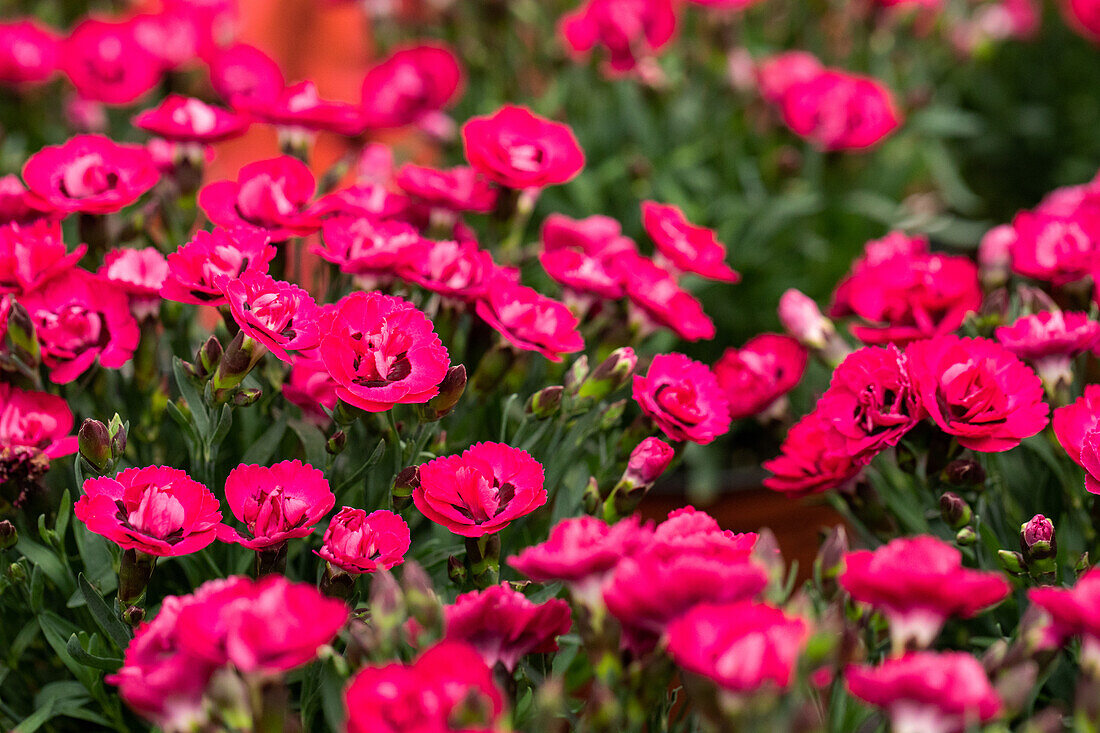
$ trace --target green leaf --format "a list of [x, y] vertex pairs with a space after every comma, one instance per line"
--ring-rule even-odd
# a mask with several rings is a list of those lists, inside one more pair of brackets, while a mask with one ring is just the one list
[[106, 539], [87, 530], [83, 523], [77, 523], [74, 527], [74, 535], [76, 539], [77, 547], [85, 575], [93, 586], [99, 588], [105, 593], [113, 592], [117, 587], [117, 572], [111, 550], [111, 546]]
[[211, 422], [203, 400], [202, 395], [183, 369], [183, 361], [178, 357], [173, 357], [173, 371], [177, 385], [190, 409], [196, 429], [200, 438], [205, 439], [210, 434]]
[[66, 597], [72, 593], [75, 588], [72, 577], [53, 551], [27, 538], [26, 534], [21, 534], [16, 545], [16, 549], [45, 574], [50, 580]]
[[53, 714], [54, 702], [51, 700], [22, 721], [12, 731], [12, 733], [32, 733], [55, 716]]
[[117, 671], [122, 665], [123, 659], [102, 657], [91, 653], [84, 648], [77, 634], [73, 633], [69, 638], [67, 645], [67, 651], [75, 661], [86, 666], [109, 672]]
[[298, 419], [289, 420], [289, 424], [301, 441], [307, 463], [318, 468], [323, 468], [327, 461], [326, 440], [324, 435], [314, 424]]
[[228, 433], [233, 421], [232, 414], [232, 408], [227, 404], [222, 406], [217, 425], [209, 439], [208, 445], [215, 445], [221, 442]]
[[38, 616], [39, 624], [47, 641], [57, 656], [70, 671], [87, 689], [91, 690], [99, 678], [99, 673], [75, 661], [68, 651], [68, 638], [79, 630], [66, 620], [49, 611], [42, 611]]
[[241, 459], [242, 464], [266, 465], [270, 460], [277, 450], [286, 431], [288, 420], [287, 416], [283, 414], [246, 450]]
[[72, 516], [73, 503], [69, 489], [65, 489], [61, 497], [59, 507], [58, 514], [55, 523], [55, 531], [58, 538], [59, 542], [64, 543], [70, 520]]
[[82, 572], [78, 577], [79, 586], [87, 605], [97, 624], [111, 641], [121, 650], [125, 650], [132, 637], [131, 631], [106, 603], [100, 593], [88, 581]]
[[336, 492], [337, 494], [341, 494], [353, 486], [369, 468], [380, 461], [385, 452], [386, 443], [384, 439], [380, 439], [377, 445], [365, 462], [361, 465], [341, 483]]

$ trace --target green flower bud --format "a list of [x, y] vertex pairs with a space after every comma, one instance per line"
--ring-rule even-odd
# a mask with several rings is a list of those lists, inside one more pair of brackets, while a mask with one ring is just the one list
[[633, 349], [629, 347], [623, 347], [616, 350], [595, 369], [581, 384], [577, 392], [578, 401], [584, 404], [590, 404], [598, 401], [611, 394], [627, 382], [634, 371], [637, 364], [637, 357]]
[[972, 510], [966, 501], [953, 492], [945, 492], [940, 499], [940, 511], [944, 522], [953, 530], [959, 530], [970, 524], [972, 517]]
[[550, 418], [558, 412], [561, 406], [565, 388], [559, 385], [553, 385], [545, 388], [531, 395], [526, 404], [525, 411], [540, 419]]
[[111, 438], [107, 426], [100, 421], [88, 418], [84, 420], [78, 432], [78, 448], [80, 456], [100, 475], [106, 474], [110, 469], [112, 461], [112, 452]]

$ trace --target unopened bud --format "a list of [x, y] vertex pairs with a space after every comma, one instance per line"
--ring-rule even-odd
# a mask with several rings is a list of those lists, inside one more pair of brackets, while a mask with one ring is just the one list
[[1078, 578], [1083, 574], [1088, 571], [1091, 566], [1090, 561], [1089, 554], [1087, 551], [1081, 554], [1074, 566], [1075, 573], [1077, 574]]
[[217, 369], [212, 379], [212, 385], [215, 392], [223, 402], [229, 395], [229, 390], [240, 385], [266, 351], [265, 347], [258, 342], [244, 335], [244, 331], [239, 331], [230, 344], [225, 350]]
[[0, 521], [0, 551], [6, 550], [14, 546], [18, 541], [18, 532], [14, 525], [8, 520]]
[[347, 440], [347, 435], [345, 431], [341, 430], [337, 430], [326, 440], [326, 451], [331, 455], [338, 455], [343, 451], [346, 446]]
[[262, 390], [258, 388], [247, 388], [237, 390], [233, 396], [233, 402], [236, 407], [246, 407], [251, 405], [258, 401], [262, 395]]
[[127, 445], [127, 425], [122, 420], [118, 413], [115, 413], [107, 427], [111, 442], [112, 457], [116, 462], [124, 455]]
[[196, 373], [203, 380], [207, 379], [213, 375], [217, 369], [223, 355], [223, 349], [220, 343], [216, 337], [212, 335], [200, 348], [195, 361]]
[[40, 347], [37, 339], [35, 325], [26, 308], [18, 302], [11, 302], [7, 325], [7, 336], [17, 357], [30, 367], [36, 367], [40, 360]]
[[612, 393], [627, 382], [635, 370], [637, 363], [637, 357], [633, 349], [629, 347], [623, 347], [612, 352], [580, 385], [577, 394], [578, 401], [588, 404], [597, 402]]
[[998, 550], [998, 559], [1004, 569], [1008, 572], [1015, 575], [1021, 575], [1027, 573], [1027, 568], [1023, 556], [1019, 553], [1006, 550]]
[[971, 508], [967, 502], [953, 492], [946, 492], [941, 497], [939, 503], [941, 516], [944, 522], [953, 530], [959, 530], [970, 524], [973, 517]]
[[976, 543], [978, 538], [975, 530], [971, 527], [967, 526], [959, 530], [956, 535], [955, 541], [958, 545], [963, 547], [970, 546]]
[[979, 245], [978, 256], [980, 279], [983, 286], [986, 290], [992, 290], [1007, 284], [1011, 272], [1012, 259], [1011, 250], [1017, 237], [1014, 228], [1010, 225], [1001, 225], [989, 230], [982, 238]]
[[980, 485], [986, 481], [986, 473], [979, 462], [968, 459], [957, 459], [949, 463], [944, 469], [944, 478], [951, 485], [963, 487]]
[[845, 528], [841, 525], [836, 525], [828, 535], [820, 547], [814, 562], [816, 573], [822, 580], [833, 580], [838, 577], [844, 566], [844, 559], [849, 550], [849, 543]]
[[1057, 553], [1057, 546], [1054, 523], [1042, 514], [1038, 514], [1021, 526], [1020, 537], [1021, 552], [1028, 561], [1047, 560], [1055, 557]]
[[107, 426], [100, 421], [88, 418], [84, 420], [78, 432], [78, 447], [80, 456], [101, 475], [108, 472], [112, 461], [112, 453], [111, 438]]
[[627, 400], [623, 399], [610, 403], [604, 410], [599, 419], [599, 429], [602, 431], [610, 431], [618, 425], [626, 408]]
[[420, 418], [425, 421], [436, 421], [450, 413], [457, 404], [464, 393], [467, 385], [467, 373], [464, 365], [460, 364], [450, 367], [439, 386], [439, 393], [425, 404], [419, 412]]
[[418, 563], [410, 560], [403, 564], [401, 583], [410, 615], [423, 627], [427, 629], [434, 629], [442, 624], [442, 605], [434, 590], [430, 577]]
[[570, 396], [576, 395], [583, 381], [588, 377], [589, 369], [587, 355], [582, 354], [573, 361], [563, 378], [563, 387]]
[[561, 406], [564, 393], [564, 386], [554, 385], [535, 392], [528, 400], [525, 408], [526, 412], [533, 415], [539, 419], [547, 419], [557, 413]]
[[135, 628], [141, 623], [145, 616], [144, 608], [134, 605], [127, 607], [123, 613], [123, 618], [126, 623]]
[[395, 478], [392, 486], [391, 493], [395, 509], [399, 509], [406, 507], [411, 500], [412, 493], [420, 484], [419, 466], [405, 467]]
[[404, 613], [403, 595], [400, 587], [394, 575], [387, 571], [381, 571], [374, 574], [371, 582], [369, 602], [372, 618], [376, 622], [388, 620]]
[[448, 557], [447, 568], [448, 578], [456, 585], [461, 586], [465, 584], [467, 576], [467, 569], [460, 559], [453, 555]]
[[626, 470], [620, 482], [628, 485], [632, 488], [652, 485], [665, 471], [675, 456], [675, 451], [667, 442], [655, 437], [648, 437], [638, 444], [631, 453]]
[[780, 298], [778, 306], [778, 317], [786, 332], [809, 348], [819, 350], [825, 347], [829, 339], [835, 332], [835, 328], [831, 321], [822, 314], [816, 302], [797, 289], [788, 289]]
[[7, 573], [9, 578], [13, 583], [18, 584], [25, 582], [27, 575], [26, 570], [22, 564], [18, 562], [14, 562], [8, 568]]
[[590, 515], [596, 515], [600, 512], [604, 499], [600, 493], [598, 483], [594, 476], [590, 478], [582, 494], [582, 502], [585, 512]]

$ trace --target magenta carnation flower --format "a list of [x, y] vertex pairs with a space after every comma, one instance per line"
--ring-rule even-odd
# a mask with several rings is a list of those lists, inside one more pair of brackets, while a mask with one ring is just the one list
[[891, 720], [892, 730], [904, 733], [963, 733], [995, 718], [1002, 709], [1001, 700], [991, 684], [981, 663], [967, 652], [916, 652], [899, 658], [889, 659], [878, 666], [849, 666], [844, 673], [848, 689], [854, 696], [886, 711]]
[[788, 336], [773, 334], [761, 334], [748, 341], [741, 349], [729, 347], [712, 369], [729, 404], [730, 417], [734, 420], [752, 416], [764, 411], [797, 385], [803, 374], [808, 357], [806, 349], [796, 340]]
[[47, 28], [30, 18], [17, 18], [0, 24], [0, 83], [19, 86], [44, 82], [52, 76], [57, 68], [59, 53], [59, 39], [54, 31]]
[[348, 733], [406, 733], [410, 731], [439, 732], [453, 730], [453, 721], [461, 721], [464, 733], [494, 733], [502, 729], [504, 707], [503, 696], [494, 683], [492, 672], [475, 650], [463, 642], [443, 641], [428, 649], [411, 665], [395, 663], [384, 666], [367, 666], [353, 677], [345, 695]]
[[683, 670], [710, 678], [727, 690], [738, 693], [747, 693], [762, 689], [783, 689], [789, 686], [801, 651], [809, 635], [809, 629], [805, 621], [788, 616], [780, 609], [761, 603], [743, 601], [723, 604], [700, 604], [669, 624], [667, 631], [668, 653]]
[[169, 274], [169, 266], [165, 257], [154, 246], [140, 249], [122, 248], [112, 250], [106, 253], [103, 264], [97, 273], [99, 277], [135, 296], [160, 298], [160, 292]]
[[322, 337], [317, 352], [337, 387], [337, 396], [349, 404], [371, 412], [382, 412], [398, 404], [414, 404], [426, 402], [436, 395], [449, 366], [449, 356], [427, 317], [408, 301], [376, 292], [354, 292], [326, 310], [330, 325]]
[[475, 538], [501, 531], [513, 521], [532, 512], [547, 502], [543, 466], [526, 452], [500, 443], [481, 442], [473, 445], [461, 454], [437, 458], [420, 466], [420, 483], [413, 491], [412, 497], [417, 508], [427, 517], [458, 535]]
[[1026, 211], [1018, 213], [1012, 223], [1013, 237], [1011, 242], [1012, 270], [1026, 277], [1049, 282], [1056, 286], [1062, 286], [1081, 279], [1093, 273], [1097, 254], [1096, 231], [1086, 220], [1076, 214], [1048, 212], [1041, 207], [1035, 211]]
[[157, 183], [159, 174], [148, 151], [143, 146], [119, 144], [102, 135], [78, 135], [60, 145], [44, 147], [28, 159], [23, 168], [23, 177], [30, 191], [47, 207], [63, 212], [79, 212], [101, 214], [115, 212], [132, 203]]
[[874, 146], [893, 133], [901, 125], [902, 117], [891, 91], [878, 80], [834, 69], [823, 69], [813, 76], [795, 82], [788, 87], [780, 105], [784, 123], [796, 134], [807, 139], [816, 146], [826, 151], [859, 150]]
[[135, 101], [152, 90], [161, 79], [162, 65], [139, 41], [136, 32], [140, 27], [131, 21], [113, 22], [90, 18], [79, 23], [64, 41], [61, 48], [60, 65], [82, 98], [111, 105], [125, 105]]
[[17, 295], [33, 290], [52, 278], [73, 268], [87, 250], [86, 245], [80, 245], [71, 252], [67, 251], [59, 223], [41, 219], [28, 224], [11, 223], [0, 227], [0, 293], [13, 293]]
[[287, 282], [274, 280], [269, 275], [252, 270], [247, 270], [235, 279], [221, 278], [220, 285], [234, 319], [245, 335], [258, 341], [282, 361], [292, 361], [289, 351], [305, 351], [317, 347], [321, 339], [320, 311], [307, 292]]
[[445, 108], [459, 94], [463, 81], [463, 71], [456, 56], [447, 46], [431, 44], [418, 44], [397, 49], [367, 72], [362, 85], [362, 109], [368, 128], [392, 128], [421, 123], [427, 118]]
[[1081, 637], [1081, 657], [1083, 665], [1093, 674], [1100, 669], [1100, 616], [1096, 613], [1100, 605], [1100, 570], [1093, 568], [1081, 576], [1072, 588], [1045, 587], [1033, 588], [1028, 591], [1029, 599], [1049, 615], [1049, 622], [1045, 631], [1045, 639], [1060, 645], [1072, 637]]
[[806, 51], [794, 50], [774, 55], [762, 60], [757, 67], [757, 81], [761, 95], [766, 101], [774, 105], [781, 105], [789, 90], [798, 84], [809, 81], [824, 71], [824, 66], [814, 55]]
[[679, 208], [651, 201], [644, 201], [641, 206], [643, 223], [647, 233], [656, 245], [658, 253], [680, 271], [694, 273], [706, 278], [734, 284], [740, 280], [740, 275], [727, 265], [725, 245], [718, 241], [714, 230], [691, 224]]
[[996, 452], [1008, 450], [1018, 445], [1020, 441], [1041, 431], [1047, 425], [1049, 408], [1043, 400], [1043, 389], [1041, 379], [1013, 354], [995, 342], [979, 338], [962, 338], [949, 335], [910, 344], [905, 352], [911, 379], [923, 407], [938, 426], [965, 447], [981, 452]]
[[190, 241], [180, 246], [176, 252], [167, 256], [169, 272], [161, 291], [162, 298], [190, 304], [218, 306], [227, 302], [219, 284], [223, 278], [236, 279], [249, 270], [265, 274], [277, 251], [264, 232], [248, 227], [239, 227], [231, 229], [216, 228], [211, 233], [200, 229]]
[[199, 192], [198, 203], [213, 223], [223, 227], [249, 226], [265, 230], [273, 240], [278, 241], [311, 233], [319, 229], [319, 223], [309, 208], [315, 189], [315, 180], [308, 167], [297, 159], [285, 155], [277, 158], [249, 163], [241, 168], [236, 181], [220, 181], [206, 185]]
[[420, 246], [399, 270], [401, 277], [426, 289], [447, 297], [467, 301], [474, 301], [485, 296], [489, 281], [496, 267], [489, 252], [480, 248], [476, 242], [470, 240], [458, 241], [439, 241], [421, 240]]
[[159, 466], [125, 469], [114, 478], [102, 477], [84, 481], [83, 494], [75, 504], [74, 513], [91, 531], [113, 541], [121, 547], [160, 557], [185, 555], [202, 549], [214, 541], [221, 517], [218, 500], [205, 486], [193, 480], [182, 470]]
[[681, 288], [672, 274], [644, 256], [634, 253], [625, 253], [619, 257], [619, 271], [624, 279], [627, 295], [633, 305], [638, 307], [647, 318], [658, 325], [669, 329], [686, 341], [710, 340], [716, 335], [715, 323], [705, 314], [701, 303], [687, 291]]
[[310, 421], [321, 426], [328, 425], [331, 419], [325, 409], [332, 411], [337, 405], [336, 384], [329, 374], [323, 362], [316, 355], [316, 351], [307, 356], [301, 355], [294, 357], [288, 380], [282, 386], [282, 394], [290, 402], [298, 406]]
[[645, 376], [635, 375], [633, 379], [633, 396], [641, 408], [670, 439], [687, 440], [705, 445], [729, 430], [730, 421], [729, 406], [714, 374], [706, 365], [678, 353], [655, 355]]
[[832, 420], [815, 410], [802, 418], [789, 431], [781, 447], [781, 452], [779, 456], [764, 463], [763, 467], [773, 474], [764, 480], [764, 486], [792, 497], [799, 497], [821, 492], [841, 486], [857, 475], [866, 464], [869, 456], [864, 453], [854, 453], [849, 446], [849, 441], [838, 429]]
[[673, 0], [588, 0], [581, 7], [560, 19], [560, 34], [568, 50], [578, 57], [584, 57], [598, 45], [606, 50], [606, 63], [611, 74], [616, 75], [632, 71], [655, 55], [671, 41], [676, 29], [676, 13]]
[[603, 259], [626, 253], [635, 253], [637, 249], [634, 241], [622, 234], [622, 228], [619, 222], [607, 216], [595, 215], [578, 220], [553, 212], [544, 219], [541, 231], [541, 239], [544, 251], [551, 252], [566, 249], [579, 251], [587, 255]]
[[403, 562], [411, 542], [409, 527], [401, 517], [389, 510], [378, 510], [368, 514], [363, 510], [344, 506], [330, 521], [323, 538], [321, 549], [315, 553], [328, 562], [346, 572], [354, 574], [372, 573], [381, 570], [387, 570]]
[[1021, 317], [1011, 325], [998, 327], [995, 332], [996, 339], [1006, 348], [1020, 358], [1032, 364], [1045, 384], [1054, 387], [1060, 380], [1068, 384], [1072, 381], [1071, 360], [1082, 353], [1095, 349], [1100, 342], [1100, 323], [1090, 319], [1086, 312], [1043, 311], [1032, 315]]
[[845, 555], [845, 568], [839, 579], [840, 584], [855, 600], [869, 605], [882, 612], [890, 623], [890, 633], [896, 649], [903, 649], [908, 641], [914, 641], [921, 649], [932, 644], [947, 618], [955, 616], [969, 618], [1003, 600], [1012, 589], [1000, 574], [963, 568], [961, 553], [955, 548], [932, 536], [923, 535], [911, 538], [898, 538], [874, 551], [856, 551]]
[[321, 98], [314, 82], [304, 81], [284, 88], [271, 99], [258, 99], [244, 100], [238, 96], [236, 104], [245, 108], [255, 119], [286, 129], [309, 131], [326, 131], [338, 134], [352, 136], [362, 132], [365, 124], [361, 111], [355, 106], [345, 102], [325, 100]]
[[238, 44], [216, 52], [209, 61], [211, 85], [223, 100], [238, 108], [258, 103], [270, 103], [278, 97], [285, 85], [285, 80], [276, 62], [257, 48], [244, 44]]
[[1094, 430], [1100, 422], [1100, 385], [1086, 385], [1082, 396], [1077, 398], [1073, 403], [1055, 409], [1052, 418], [1052, 427], [1059, 442], [1072, 460], [1082, 466], [1082, 447], [1088, 434]]
[[490, 213], [496, 205], [498, 190], [481, 174], [469, 167], [458, 167], [442, 170], [407, 163], [400, 167], [395, 176], [395, 183], [411, 197], [432, 207], [458, 212]]
[[104, 281], [95, 275], [74, 268], [24, 296], [21, 300], [35, 326], [44, 364], [49, 368], [51, 380], [59, 385], [74, 381], [98, 360], [102, 367], [117, 369], [130, 360], [140, 341], [140, 332], [124, 292], [104, 286]]
[[572, 619], [568, 603], [559, 599], [552, 599], [540, 604], [533, 603], [505, 582], [480, 591], [473, 591], [459, 595], [452, 605], [444, 607], [444, 639], [467, 642], [476, 649], [489, 668], [499, 663], [512, 672], [522, 657], [534, 653], [551, 653], [558, 650], [557, 636], [567, 633], [571, 627]]
[[532, 288], [521, 285], [505, 277], [496, 276], [489, 282], [486, 293], [476, 304], [476, 313], [514, 346], [519, 350], [536, 351], [552, 361], [562, 361], [561, 354], [578, 352], [584, 349], [584, 341], [578, 330], [579, 320], [563, 303], [541, 294]]
[[40, 451], [50, 459], [73, 454], [77, 449], [77, 437], [71, 434], [74, 421], [73, 414], [63, 398], [48, 393], [22, 390], [5, 382], [0, 382], [0, 446], [7, 447], [21, 446]]
[[564, 183], [575, 177], [584, 166], [585, 157], [568, 125], [551, 121], [533, 114], [526, 108], [506, 105], [490, 116], [472, 118], [461, 128], [465, 153], [470, 165], [500, 185], [514, 189], [537, 189]]
[[29, 192], [18, 175], [8, 174], [0, 178], [0, 224], [32, 224], [52, 215], [48, 212], [49, 207], [46, 203], [41, 201], [33, 194]]
[[184, 143], [213, 143], [237, 137], [246, 131], [250, 122], [247, 118], [230, 111], [211, 106], [198, 99], [174, 94], [168, 96], [155, 108], [141, 112], [133, 118], [133, 125], [167, 140]]
[[218, 525], [217, 536], [219, 540], [238, 544], [259, 551], [285, 543], [288, 539], [305, 537], [312, 533], [314, 527], [334, 506], [335, 498], [322, 471], [297, 460], [281, 461], [270, 467], [254, 465], [240, 465], [230, 471], [225, 481], [225, 498], [234, 516], [246, 526], [247, 536], [226, 524]]
[[368, 216], [335, 216], [325, 220], [322, 230], [323, 245], [316, 245], [310, 250], [323, 259], [339, 266], [341, 270], [351, 274], [389, 276], [397, 274], [403, 267], [410, 266], [423, 251], [423, 239], [415, 227], [405, 222]]

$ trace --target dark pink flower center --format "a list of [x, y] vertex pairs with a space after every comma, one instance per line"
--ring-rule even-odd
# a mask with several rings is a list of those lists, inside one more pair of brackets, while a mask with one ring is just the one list
[[101, 156], [97, 154], [88, 154], [74, 160], [63, 170], [60, 185], [61, 192], [68, 197], [76, 199], [99, 195], [116, 187], [119, 182], [119, 176], [116, 170], [105, 165]]
[[355, 374], [353, 381], [355, 385], [372, 388], [386, 387], [389, 383], [405, 379], [411, 372], [411, 365], [407, 353], [412, 344], [411, 339], [407, 334], [392, 329], [387, 322], [383, 322], [377, 331], [371, 333], [355, 332], [349, 335], [356, 353], [352, 360], [352, 368]]

